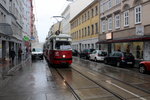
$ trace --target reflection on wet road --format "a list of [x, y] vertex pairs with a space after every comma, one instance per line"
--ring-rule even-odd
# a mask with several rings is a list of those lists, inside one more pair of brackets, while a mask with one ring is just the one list
[[[149, 76], [145, 75], [143, 75], [124, 69], [113, 67], [104, 64], [92, 62], [80, 59], [81, 58], [74, 58], [74, 62], [71, 66], [70, 68], [57, 68], [56, 72], [58, 72], [64, 80], [72, 89], [79, 98], [79, 99], [84, 100], [125, 100], [149, 100], [150, 98], [150, 96], [149, 85], [144, 85], [150, 83]], [[50, 69], [53, 70], [54, 72], [54, 69]]]
[[106, 65], [102, 63], [91, 62], [91, 61], [86, 60], [82, 60], [78, 58], [74, 58], [75, 61], [77, 61], [73, 63], [75, 63], [82, 66], [82, 67], [89, 68], [95, 71], [100, 73], [105, 74], [105, 75], [120, 81], [125, 82], [125, 83], [136, 87], [144, 90], [148, 92], [149, 94], [150, 92], [150, 75], [147, 75], [141, 74], [137, 72], [131, 71], [123, 68], [119, 68], [112, 66]]
[[58, 68], [48, 67], [47, 63], [44, 61], [37, 61], [33, 62], [29, 61], [23, 64], [21, 69], [15, 74], [12, 77], [12, 78], [5, 88], [0, 89], [0, 100], [150, 100], [150, 77], [149, 75], [145, 75], [131, 71], [126, 69], [114, 67], [100, 63], [93, 62], [86, 60], [85, 60], [78, 58], [74, 58], [74, 61], [72, 65], [68, 68]]
[[32, 63], [31, 61], [24, 63], [22, 68], [16, 73], [5, 87], [0, 90], [0, 100], [75, 100], [74, 96], [72, 94], [66, 86], [61, 85], [63, 80], [59, 77], [53, 78], [51, 73], [45, 61], [37, 61]]
[[[96, 98], [91, 100], [99, 100], [103, 99], [99, 96], [94, 96], [96, 95], [95, 92], [96, 90], [102, 87], [103, 88], [109, 93], [114, 93], [113, 95], [111, 94], [111, 96], [115, 97], [116, 96], [121, 97], [121, 99], [125, 99], [142, 100], [146, 100], [150, 99], [150, 76], [137, 73], [125, 69], [113, 67], [104, 64], [92, 62], [84, 60], [82, 60], [79, 58], [74, 58], [75, 62], [71, 65], [72, 69], [58, 69], [61, 74], [68, 83], [76, 92], [82, 99], [89, 98]], [[92, 91], [94, 88], [94, 92], [89, 92], [89, 93], [94, 95], [87, 96], [90, 95], [84, 91], [84, 93], [82, 90]], [[117, 99], [112, 99], [115, 100]]]

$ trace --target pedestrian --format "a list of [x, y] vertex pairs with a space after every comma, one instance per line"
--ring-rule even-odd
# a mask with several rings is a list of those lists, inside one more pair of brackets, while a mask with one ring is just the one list
[[13, 48], [10, 50], [10, 51], [9, 55], [11, 59], [11, 63], [14, 64], [14, 59], [16, 55], [16, 54]]
[[22, 55], [22, 50], [23, 49], [19, 48], [18, 53], [18, 60], [21, 61]]

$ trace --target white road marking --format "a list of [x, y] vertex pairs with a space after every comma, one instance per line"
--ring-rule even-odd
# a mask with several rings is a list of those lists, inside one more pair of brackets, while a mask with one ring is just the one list
[[106, 80], [106, 82], [122, 90], [138, 98], [142, 100], [148, 100], [136, 94], [125, 89], [113, 83], [109, 80]]
[[94, 76], [96, 76], [96, 75], [90, 72], [87, 72], [90, 74]]

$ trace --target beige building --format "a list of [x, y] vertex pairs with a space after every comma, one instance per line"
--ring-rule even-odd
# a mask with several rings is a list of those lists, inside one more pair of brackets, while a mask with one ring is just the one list
[[56, 23], [51, 26], [50, 29], [48, 33], [48, 37], [51, 35], [57, 33], [55, 32], [59, 30], [61, 34], [62, 30], [62, 22], [60, 21]]
[[101, 49], [104, 49], [109, 51], [109, 53], [114, 51], [119, 50], [126, 52], [132, 52], [136, 59], [143, 60], [150, 60], [150, 19], [149, 21], [150, 15], [150, 10], [149, 12], [150, 6], [150, 0], [100, 0], [100, 9], [101, 9], [100, 13], [101, 27], [101, 31], [99, 36], [99, 40], [98, 44], [99, 44]]
[[75, 49], [79, 51], [82, 51], [84, 49], [97, 48], [96, 43], [98, 40], [98, 35], [100, 31], [99, 30], [99, 2], [100, 1], [97, 0], [93, 1], [86, 7], [81, 11], [74, 17], [72, 18], [70, 22], [71, 26], [71, 35], [73, 39], [72, 44], [73, 49]]

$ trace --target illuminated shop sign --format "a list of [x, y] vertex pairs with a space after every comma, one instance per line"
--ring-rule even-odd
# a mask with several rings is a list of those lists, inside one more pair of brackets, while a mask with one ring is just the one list
[[111, 33], [107, 33], [106, 36], [107, 41], [108, 39], [112, 39], [112, 31]]

